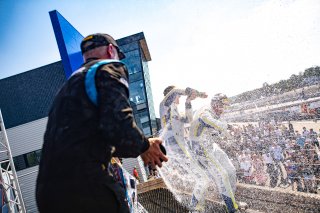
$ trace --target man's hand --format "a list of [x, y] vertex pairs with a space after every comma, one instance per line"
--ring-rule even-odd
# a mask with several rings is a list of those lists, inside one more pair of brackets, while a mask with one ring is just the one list
[[148, 138], [150, 146], [149, 149], [142, 154], [141, 153], [141, 157], [145, 164], [146, 165], [149, 163], [151, 163], [152, 168], [154, 168], [157, 166], [162, 167], [162, 163], [160, 162], [164, 161], [167, 162], [168, 160], [168, 158], [162, 152], [160, 148], [160, 143], [161, 145], [162, 141], [160, 138]]
[[190, 94], [188, 95], [186, 101], [190, 102], [191, 101], [197, 98], [198, 96], [197, 95], [197, 91], [195, 90], [191, 90]]
[[198, 97], [202, 98], [206, 98], [209, 96], [204, 92], [200, 92], [197, 90], [193, 89], [189, 87], [188, 86], [185, 90], [187, 97], [186, 101], [189, 102], [193, 100]]

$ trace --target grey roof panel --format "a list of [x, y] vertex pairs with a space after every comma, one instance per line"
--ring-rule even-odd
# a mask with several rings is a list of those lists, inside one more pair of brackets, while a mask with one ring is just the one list
[[6, 128], [9, 128], [36, 120], [47, 116], [52, 102], [55, 95], [66, 79], [61, 61], [53, 63], [23, 73], [6, 78], [0, 80], [0, 108], [2, 112]]

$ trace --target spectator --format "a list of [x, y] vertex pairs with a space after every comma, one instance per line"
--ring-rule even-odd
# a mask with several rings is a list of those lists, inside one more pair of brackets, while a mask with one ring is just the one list
[[290, 133], [294, 133], [294, 128], [291, 122], [289, 121], [288, 127], [289, 125], [289, 131]]
[[297, 145], [299, 145], [302, 149], [304, 146], [305, 141], [305, 137], [304, 137], [299, 133], [298, 133], [296, 139], [297, 137], [296, 141]]
[[245, 183], [253, 183], [253, 179], [254, 179], [253, 175], [253, 171], [252, 162], [250, 151], [248, 148], [247, 150], [243, 150], [243, 154], [240, 159], [240, 166], [241, 170], [243, 173], [243, 178], [242, 178]]
[[274, 143], [272, 147], [271, 145], [270, 152], [274, 154], [273, 155], [274, 163], [275, 161], [276, 170], [280, 172], [281, 176], [281, 180], [280, 184], [282, 184], [286, 185], [286, 182], [284, 178], [285, 176], [284, 171], [284, 167], [282, 163], [284, 159], [283, 151], [279, 144]]
[[155, 179], [156, 178], [160, 178], [161, 177], [157, 169], [156, 171], [155, 169], [154, 174]]
[[320, 194], [320, 160], [318, 159], [317, 158], [314, 162], [313, 166], [313, 170], [315, 177], [315, 191], [318, 193], [316, 194]]
[[309, 132], [309, 134], [312, 144], [317, 146], [319, 149], [319, 142], [317, 138], [318, 137], [316, 132], [311, 128]]
[[302, 134], [303, 137], [306, 138], [309, 136], [309, 131], [305, 128], [307, 127], [303, 127]]
[[267, 167], [267, 173], [269, 174], [270, 180], [270, 185], [273, 189], [277, 184], [278, 178], [278, 171], [275, 166], [274, 163], [272, 156], [273, 155], [269, 152], [264, 151], [262, 155], [262, 156]]
[[303, 192], [304, 191], [303, 182], [304, 184], [303, 175], [303, 170], [305, 162], [304, 158], [301, 152], [297, 152], [297, 154], [294, 159], [295, 159], [294, 161], [296, 164], [298, 168], [297, 171], [297, 178], [298, 182], [297, 187], [297, 191]]
[[308, 163], [308, 159], [307, 158], [303, 158], [303, 162], [302, 160], [304, 166], [301, 168], [301, 172], [304, 180], [304, 191], [307, 192], [314, 192], [314, 178], [313, 167], [312, 165]]
[[290, 160], [287, 160], [285, 163], [285, 167], [287, 174], [288, 181], [292, 188], [293, 191], [295, 188], [295, 183], [297, 183], [298, 184], [300, 180], [297, 178], [299, 178], [298, 175], [298, 169], [297, 165]]
[[253, 170], [253, 174], [252, 175], [255, 180], [256, 184], [264, 186], [266, 183], [267, 179], [267, 175], [264, 170], [264, 164], [262, 158], [260, 154], [253, 154], [252, 157]]
[[140, 180], [138, 172], [136, 167], [134, 167], [133, 171], [133, 175], [136, 179], [139, 183], [140, 181]]

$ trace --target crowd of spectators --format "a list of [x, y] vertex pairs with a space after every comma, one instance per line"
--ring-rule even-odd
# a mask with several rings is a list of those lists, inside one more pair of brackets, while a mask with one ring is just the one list
[[249, 124], [241, 126], [234, 124], [231, 133], [232, 138], [228, 138], [229, 143], [220, 144], [225, 150], [233, 162], [237, 169], [238, 178], [239, 182], [271, 187], [291, 188], [293, 190], [312, 193], [320, 193], [320, 165], [319, 136], [316, 130], [304, 128], [295, 131], [291, 123], [287, 126], [273, 122], [264, 122], [256, 124]]

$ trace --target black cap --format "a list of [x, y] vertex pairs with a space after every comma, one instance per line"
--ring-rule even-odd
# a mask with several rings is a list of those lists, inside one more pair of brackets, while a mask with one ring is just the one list
[[97, 33], [95, 34], [93, 34], [89, 35], [82, 40], [81, 44], [81, 48], [82, 54], [83, 54], [88, 51], [101, 46], [106, 46], [110, 44], [111, 44], [117, 48], [119, 57], [120, 60], [125, 58], [125, 56], [123, 52], [120, 49], [113, 37], [107, 34]]

